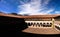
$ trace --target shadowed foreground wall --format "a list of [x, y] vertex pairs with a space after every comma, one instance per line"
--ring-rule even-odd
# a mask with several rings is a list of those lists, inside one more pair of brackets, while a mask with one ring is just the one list
[[[5, 36], [10, 35], [11, 36], [11, 35], [14, 35], [14, 36], [16, 35], [16, 32], [19, 32], [20, 31], [21, 32], [23, 30], [27, 28], [27, 24], [24, 22], [24, 19], [21, 19], [21, 18], [4, 17], [4, 16], [0, 16], [0, 34], [5, 35]], [[6, 35], [5, 35], [6, 34]], [[14, 35], [15, 34], [15, 35]]]

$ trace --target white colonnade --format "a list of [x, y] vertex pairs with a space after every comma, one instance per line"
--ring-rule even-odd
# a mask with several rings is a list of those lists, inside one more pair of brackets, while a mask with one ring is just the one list
[[25, 21], [27, 24], [29, 28], [35, 28], [46, 27], [51, 27], [52, 23], [52, 21]]

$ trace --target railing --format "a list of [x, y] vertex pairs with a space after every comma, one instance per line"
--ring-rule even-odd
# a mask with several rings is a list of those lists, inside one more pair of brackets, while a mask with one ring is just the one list
[[28, 27], [32, 28], [30, 27], [34, 28], [38, 28], [41, 27], [39, 28], [44, 27], [52, 27], [52, 21], [24, 21], [27, 23]]
[[60, 29], [60, 24], [53, 24], [55, 25], [55, 29], [56, 27], [59, 31]]

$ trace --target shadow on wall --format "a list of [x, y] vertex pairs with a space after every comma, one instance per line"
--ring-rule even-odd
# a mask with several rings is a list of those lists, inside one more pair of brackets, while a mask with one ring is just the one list
[[[24, 37], [41, 37], [44, 36], [44, 37], [47, 36], [47, 35], [41, 35], [40, 34], [38, 35], [38, 34], [30, 34], [30, 33], [25, 33], [21, 31], [27, 28], [27, 24], [25, 23], [24, 19], [19, 19], [19, 18], [12, 18], [12, 17], [3, 17], [3, 16], [0, 16], [0, 36], [9, 36], [10, 37], [10, 36], [17, 36], [17, 37], [20, 36], [20, 37], [23, 37], [24, 36]], [[51, 34], [50, 37], [51, 37]], [[56, 36], [54, 35], [54, 36]], [[48, 35], [49, 36], [49, 35]]]
[[0, 32], [5, 33], [9, 34], [7, 33], [13, 33], [13, 35], [16, 31], [19, 32], [20, 30], [20, 32], [25, 29], [27, 28], [27, 24], [25, 23], [24, 19], [20, 18], [16, 18], [8, 17], [0, 16]]

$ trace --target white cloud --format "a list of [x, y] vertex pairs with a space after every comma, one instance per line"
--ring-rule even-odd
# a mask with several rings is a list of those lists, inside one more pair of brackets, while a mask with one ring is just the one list
[[[19, 10], [18, 14], [22, 14], [22, 15], [26, 14], [31, 15], [39, 15], [42, 14], [40, 15], [45, 14], [49, 14], [53, 11], [55, 10], [53, 9], [52, 8], [47, 10], [47, 7], [45, 7], [48, 3], [49, 5], [50, 0], [44, 0], [45, 1], [42, 0], [31, 0], [31, 2], [29, 2], [25, 3], [21, 1], [20, 3], [23, 3], [23, 5], [20, 5], [18, 6]], [[43, 1], [43, 3], [41, 2]]]
[[55, 14], [60, 14], [60, 11], [55, 11]]
[[44, 0], [44, 4], [48, 4], [51, 0]]

